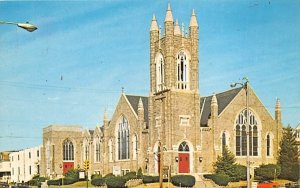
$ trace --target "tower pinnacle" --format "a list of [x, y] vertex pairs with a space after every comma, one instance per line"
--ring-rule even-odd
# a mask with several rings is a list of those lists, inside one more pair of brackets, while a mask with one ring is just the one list
[[193, 8], [191, 17], [190, 22], [190, 27], [198, 27], [198, 25], [195, 12]]
[[158, 31], [158, 29], [159, 31], [158, 26], [155, 15], [153, 13], [153, 16], [151, 24], [150, 31]]
[[180, 28], [177, 18], [176, 21], [174, 29], [174, 35], [181, 35]]
[[170, 3], [168, 3], [168, 6], [165, 19], [165, 22], [170, 22], [168, 21], [173, 22], [172, 10], [171, 9]]

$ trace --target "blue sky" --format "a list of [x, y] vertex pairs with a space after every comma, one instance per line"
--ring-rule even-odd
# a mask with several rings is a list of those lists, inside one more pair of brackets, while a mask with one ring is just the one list
[[275, 102], [277, 96], [281, 100], [283, 124], [294, 127], [300, 122], [300, 1], [254, 1], [250, 0], [238, 1], [217, 1], [212, 0], [188, 1], [171, 0], [143, 1], [108, 0], [106, 1], [61, 1], [0, 2], [0, 21], [30, 22], [38, 26], [38, 30], [31, 33], [11, 25], [0, 25], [0, 151], [27, 148], [42, 144], [42, 128], [52, 124], [80, 125], [85, 128], [93, 128], [98, 124], [102, 124], [103, 114], [106, 108], [110, 118], [118, 101], [123, 86], [126, 94], [149, 95], [149, 30], [153, 12], [156, 16], [159, 25], [163, 25], [167, 3], [171, 2], [173, 17], [188, 26], [192, 10], [195, 9], [199, 26], [200, 88], [201, 97], [230, 89], [229, 84], [246, 76], [249, 78], [251, 86], [273, 117]]

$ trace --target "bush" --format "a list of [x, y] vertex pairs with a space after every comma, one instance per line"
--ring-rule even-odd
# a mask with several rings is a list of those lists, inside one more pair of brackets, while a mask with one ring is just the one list
[[127, 181], [131, 179], [137, 179], [137, 177], [136, 172], [132, 171], [133, 172], [129, 172], [122, 177]]
[[171, 180], [172, 184], [176, 186], [187, 187], [193, 187], [195, 184], [195, 177], [191, 175], [176, 175], [172, 177]]
[[38, 186], [38, 184], [42, 184], [39, 182], [44, 182], [48, 179], [44, 177], [40, 177], [39, 175], [35, 175], [32, 179], [28, 181], [28, 184], [31, 186]]
[[70, 177], [65, 177], [67, 178], [63, 178], [63, 185], [69, 185], [74, 183], [78, 181], [79, 180], [74, 179]]
[[226, 174], [229, 175], [230, 179], [230, 181], [235, 182], [241, 181], [242, 180], [246, 180], [247, 178], [247, 167], [242, 165], [236, 164], [235, 164], [232, 169], [234, 171], [231, 171], [231, 174]]
[[141, 178], [143, 179], [143, 183], [154, 183], [159, 182], [159, 176], [147, 176], [145, 175]]
[[222, 186], [227, 186], [230, 180], [230, 177], [228, 175], [224, 174], [212, 174], [211, 178], [217, 185]]
[[[262, 181], [269, 180], [273, 180], [275, 175], [277, 178], [280, 175], [281, 171], [281, 169], [279, 165], [273, 164], [268, 164], [266, 165], [260, 165], [260, 167], [255, 169], [255, 178], [258, 180], [264, 180]], [[275, 168], [276, 170], [276, 175], [275, 172]]]
[[111, 176], [106, 179], [106, 184], [108, 188], [123, 188], [125, 187], [126, 179], [120, 176]]
[[143, 169], [139, 168], [137, 173], [137, 177], [138, 179], [142, 179], [143, 173], [142, 174], [142, 170]]
[[91, 179], [95, 179], [102, 178], [102, 175], [100, 174], [92, 174], [91, 177]]
[[65, 178], [72, 179], [76, 182], [79, 180], [79, 171], [76, 169], [73, 169], [69, 170], [67, 173], [66, 171]]
[[111, 177], [115, 177], [115, 175], [111, 173], [107, 174], [103, 177], [106, 179]]
[[62, 179], [60, 178], [61, 179], [49, 180], [47, 181], [47, 185], [62, 185]]
[[95, 177], [91, 180], [91, 184], [95, 186], [103, 186], [105, 183], [105, 179], [101, 177]]

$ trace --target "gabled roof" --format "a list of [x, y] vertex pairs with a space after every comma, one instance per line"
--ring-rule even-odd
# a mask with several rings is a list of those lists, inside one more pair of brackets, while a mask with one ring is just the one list
[[138, 113], [138, 105], [140, 98], [142, 99], [144, 110], [144, 118], [148, 126], [148, 97], [140, 96], [129, 95], [125, 95], [131, 106], [137, 115]]
[[[237, 88], [220, 93], [216, 94], [216, 96], [218, 104], [218, 114], [222, 113], [223, 111], [235, 97], [240, 91], [243, 88], [241, 87], [239, 88]], [[201, 97], [200, 102], [200, 115], [201, 113], [200, 127], [206, 127], [211, 114], [211, 103], [212, 97], [213, 95], [205, 97]]]

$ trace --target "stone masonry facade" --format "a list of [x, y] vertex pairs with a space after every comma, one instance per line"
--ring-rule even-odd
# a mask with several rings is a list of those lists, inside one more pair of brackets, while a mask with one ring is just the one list
[[168, 5], [165, 19], [163, 32], [159, 27], [155, 16], [153, 16], [150, 28], [150, 91], [149, 96], [128, 95], [122, 92], [119, 101], [110, 119], [105, 111], [102, 125], [97, 125], [94, 130], [84, 130], [79, 126], [51, 125], [43, 129], [43, 143], [41, 163], [41, 175], [56, 178], [68, 170], [74, 168], [83, 168], [84, 161], [90, 161], [89, 175], [97, 173], [104, 175], [110, 173], [122, 175], [130, 171], [137, 171], [140, 167], [144, 174], [158, 175], [161, 163], [170, 169], [172, 174], [204, 174], [213, 172], [213, 164], [222, 153], [224, 147], [228, 147], [230, 151], [236, 155], [237, 162], [246, 166], [245, 145], [245, 121], [249, 119], [251, 125], [250, 132], [251, 174], [261, 164], [276, 163], [282, 131], [280, 101], [276, 100], [274, 117], [269, 113], [251, 87], [248, 87], [249, 107], [249, 117], [245, 120], [246, 98], [246, 91], [244, 87], [236, 88], [209, 96], [201, 96], [199, 89], [199, 28], [195, 12], [192, 13], [188, 30], [174, 21], [170, 5]]

